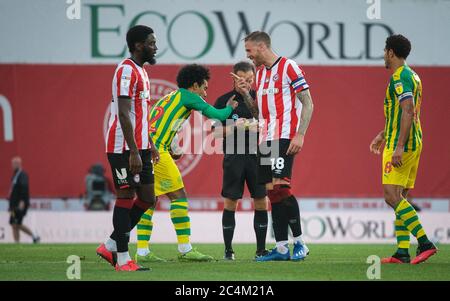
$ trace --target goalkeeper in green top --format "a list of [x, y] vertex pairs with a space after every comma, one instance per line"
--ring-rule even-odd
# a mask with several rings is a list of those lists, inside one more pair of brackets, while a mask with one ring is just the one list
[[[210, 76], [208, 69], [200, 65], [194, 64], [184, 66], [177, 75], [177, 82], [179, 89], [165, 96], [156, 103], [150, 113], [150, 134], [160, 154], [160, 162], [154, 166], [155, 188], [155, 196], [165, 195], [171, 200], [170, 211], [170, 216], [176, 232], [177, 237], [179, 254], [178, 259], [184, 261], [209, 261], [213, 259], [211, 256], [205, 255], [192, 248], [190, 241], [190, 219], [188, 213], [188, 201], [180, 172], [172, 157], [171, 150], [172, 142], [178, 130], [189, 117], [193, 110], [199, 111], [204, 116], [222, 121], [227, 119], [238, 103], [231, 97], [224, 109], [217, 109], [205, 102]], [[153, 227], [152, 217], [155, 209], [150, 207], [143, 215], [137, 226], [138, 246], [135, 258], [139, 263], [165, 261], [149, 250], [149, 242]]]

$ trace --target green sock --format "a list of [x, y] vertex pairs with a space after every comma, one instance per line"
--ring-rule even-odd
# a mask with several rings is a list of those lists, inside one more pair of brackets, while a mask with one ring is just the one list
[[402, 199], [395, 209], [397, 215], [404, 223], [404, 225], [410, 233], [414, 235], [417, 239], [419, 244], [425, 244], [430, 243], [420, 222], [417, 214], [413, 207], [409, 203], [406, 199]]
[[403, 220], [396, 213], [395, 228], [395, 234], [396, 236], [398, 249], [397, 249], [396, 253], [402, 255], [408, 255], [409, 257], [410, 237], [410, 233], [404, 224]]

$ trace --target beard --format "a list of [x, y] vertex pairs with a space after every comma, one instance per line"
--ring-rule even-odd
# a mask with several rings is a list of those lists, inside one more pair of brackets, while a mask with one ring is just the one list
[[145, 50], [143, 54], [143, 58], [144, 62], [149, 63], [147, 64], [154, 65], [156, 62], [155, 55], [153, 54], [149, 51]]

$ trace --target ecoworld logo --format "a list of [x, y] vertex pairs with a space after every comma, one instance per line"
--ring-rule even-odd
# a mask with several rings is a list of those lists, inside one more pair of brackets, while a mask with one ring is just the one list
[[302, 229], [305, 236], [312, 240], [320, 240], [326, 237], [329, 238], [337, 238], [359, 240], [385, 240], [395, 238], [394, 229], [394, 222], [387, 222], [383, 220], [366, 220], [354, 219], [351, 217], [329, 216], [313, 216], [306, 218], [302, 218]]
[[[323, 59], [329, 61], [382, 61], [383, 55], [375, 45], [383, 45], [385, 37], [395, 32], [391, 26], [378, 20], [374, 21], [366, 18], [365, 12], [361, 12], [361, 22], [357, 23], [350, 22], [318, 20], [312, 21], [300, 21], [297, 15], [278, 15], [269, 10], [260, 10], [256, 17], [249, 11], [212, 10], [208, 11], [174, 10], [166, 13], [161, 10], [146, 10], [136, 11], [134, 6], [130, 4], [92, 4], [83, 5], [89, 9], [90, 20], [91, 52], [91, 58], [121, 58], [126, 55], [127, 50], [121, 39], [129, 28], [137, 24], [151, 24], [157, 36], [159, 49], [157, 58], [175, 57], [182, 61], [192, 61], [201, 59], [212, 53], [219, 54], [220, 60], [224, 62], [237, 58], [236, 54], [239, 47], [243, 51], [243, 38], [249, 33], [256, 30], [266, 31], [273, 36], [273, 44], [281, 47], [280, 51], [286, 56], [294, 59], [300, 57], [307, 59]], [[114, 20], [115, 23], [107, 22], [103, 20]], [[115, 40], [114, 44], [108, 44], [111, 40]]]

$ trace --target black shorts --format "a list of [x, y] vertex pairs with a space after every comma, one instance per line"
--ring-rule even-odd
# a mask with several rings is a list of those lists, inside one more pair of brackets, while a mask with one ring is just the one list
[[27, 212], [27, 209], [22, 210], [16, 209], [14, 209], [11, 213], [9, 223], [12, 225], [22, 225], [23, 218], [24, 218]]
[[134, 175], [130, 173], [129, 166], [129, 160], [130, 152], [126, 150], [123, 154], [117, 153], [107, 153], [108, 158], [112, 171], [113, 181], [116, 189], [124, 189], [132, 187], [136, 187], [141, 185], [152, 184], [154, 183], [154, 178], [153, 165], [151, 156], [151, 152], [148, 148], [147, 150], [139, 150], [143, 166], [142, 171], [138, 175]]
[[286, 155], [291, 139], [281, 139], [279, 140], [268, 141], [260, 143], [258, 150], [258, 183], [262, 184], [271, 183], [273, 178], [278, 178], [290, 182], [291, 178], [293, 163], [294, 159], [294, 155]]
[[251, 155], [237, 154], [229, 155], [225, 154], [223, 162], [223, 180], [222, 191], [221, 193], [224, 198], [228, 198], [234, 200], [241, 199], [244, 191], [244, 184], [247, 183], [247, 187], [252, 198], [262, 198], [266, 196], [266, 191], [265, 186], [257, 183], [257, 155]]

